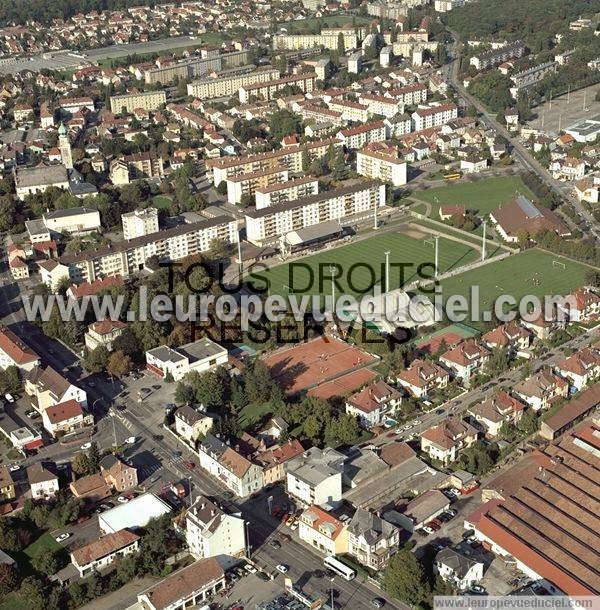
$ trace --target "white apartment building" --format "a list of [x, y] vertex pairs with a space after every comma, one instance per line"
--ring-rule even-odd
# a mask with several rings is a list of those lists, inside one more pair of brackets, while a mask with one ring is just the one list
[[287, 182], [289, 178], [289, 172], [285, 167], [282, 166], [245, 174], [240, 174], [228, 177], [227, 182], [227, 199], [230, 204], [240, 204], [244, 195], [253, 196], [257, 188], [270, 186], [275, 184]]
[[404, 103], [394, 98], [387, 97], [383, 95], [366, 94], [362, 94], [358, 97], [360, 103], [367, 106], [368, 112], [371, 115], [381, 115], [389, 119], [399, 113], [404, 113]]
[[235, 219], [226, 215], [219, 217], [181, 225], [155, 233], [125, 241], [109, 244], [93, 250], [65, 254], [58, 260], [68, 268], [69, 276], [74, 283], [91, 282], [104, 277], [118, 275], [128, 277], [143, 269], [150, 258], [156, 256], [160, 261], [177, 260], [209, 250], [212, 241], [216, 239], [229, 243], [238, 243], [238, 228]]
[[272, 99], [276, 93], [288, 87], [299, 87], [304, 94], [314, 90], [317, 77], [316, 73], [305, 73], [288, 76], [264, 82], [260, 82], [243, 86], [239, 88], [239, 97], [240, 103], [248, 103], [252, 97], [254, 97], [268, 101]]
[[174, 349], [163, 344], [146, 352], [146, 365], [148, 369], [161, 377], [169, 375], [176, 381], [180, 380], [191, 371], [202, 373], [227, 363], [228, 359], [228, 350], [206, 337], [199, 340]]
[[101, 538], [76, 549], [70, 555], [72, 563], [77, 570], [81, 578], [85, 577], [95, 571], [101, 570], [112, 564], [115, 561], [133, 553], [137, 552], [139, 545], [139, 536], [125, 529], [116, 532], [107, 534]]
[[89, 350], [93, 350], [100, 346], [104, 346], [110, 352], [114, 342], [124, 331], [128, 327], [125, 323], [118, 320], [105, 319], [90, 324], [87, 331], [84, 336], [85, 347]]
[[317, 506], [310, 506], [303, 511], [300, 517], [299, 522], [298, 534], [300, 539], [313, 547], [319, 552], [329, 556], [341, 555], [348, 551], [348, 530], [346, 524], [327, 512]]
[[337, 135], [343, 142], [347, 149], [356, 149], [361, 148], [366, 145], [373, 142], [383, 142], [386, 138], [386, 127], [383, 121], [375, 121], [340, 130]]
[[341, 501], [342, 495], [342, 474], [344, 467], [345, 456], [331, 448], [320, 449], [314, 446], [303, 454], [288, 461], [286, 467], [286, 492], [304, 506], [336, 507]]
[[385, 207], [385, 185], [372, 181], [344, 187], [261, 209], [246, 209], [246, 223], [247, 239], [256, 244], [275, 240], [283, 235], [332, 220], [340, 220], [351, 217], [356, 219], [373, 215], [375, 209]]
[[188, 511], [186, 517], [186, 542], [190, 552], [195, 559], [201, 559], [214, 557], [225, 567], [237, 563], [239, 559], [245, 555], [247, 549], [246, 528], [244, 520], [240, 513], [236, 514], [230, 514], [221, 507], [204, 496], [200, 496]]
[[115, 96], [111, 96], [110, 101], [110, 109], [113, 114], [120, 114], [123, 112], [130, 114], [137, 109], [143, 109], [149, 111], [153, 111], [158, 110], [161, 106], [166, 104], [166, 92], [163, 90], [154, 90], [152, 91], [138, 92]]
[[43, 214], [42, 218], [43, 222], [47, 229], [53, 233], [60, 234], [64, 233], [73, 234], [82, 234], [100, 230], [101, 226], [100, 215], [98, 211], [93, 209], [81, 207], [62, 210], [57, 210]]
[[226, 181], [229, 176], [260, 171], [279, 166], [285, 166], [290, 172], [297, 173], [302, 172], [304, 153], [308, 156], [309, 161], [327, 155], [332, 145], [334, 148], [342, 146], [342, 142], [336, 138], [309, 142], [304, 144], [287, 146], [280, 149], [267, 152], [241, 156], [229, 156], [206, 160], [206, 169], [212, 172], [213, 185], [218, 186], [222, 181]]
[[147, 207], [149, 208], [135, 210], [121, 215], [124, 239], [127, 240], [145, 236], [159, 231], [158, 210], [154, 207]]
[[307, 176], [279, 183], [275, 183], [264, 187], [257, 188], [255, 192], [255, 200], [256, 208], [260, 209], [313, 195], [319, 193], [319, 186], [318, 179], [311, 176]]
[[323, 29], [320, 34], [278, 34], [273, 37], [272, 44], [273, 50], [299, 50], [322, 46], [330, 50], [337, 50], [338, 46], [339, 32], [343, 35], [345, 50], [357, 48], [359, 40], [357, 33], [353, 28], [343, 29]]
[[402, 87], [389, 89], [383, 94], [387, 97], [394, 98], [405, 105], [409, 106], [423, 103], [427, 101], [428, 93], [428, 87], [424, 84], [412, 84]]
[[0, 325], [0, 369], [4, 370], [10, 366], [15, 366], [23, 372], [28, 372], [40, 364], [40, 359], [38, 355], [12, 331], [3, 325]]
[[361, 103], [348, 100], [334, 98], [329, 104], [329, 109], [334, 111], [341, 112], [341, 120], [364, 123], [368, 121], [370, 114], [368, 105]]
[[419, 107], [411, 116], [413, 123], [414, 131], [420, 131], [429, 128], [443, 125], [458, 117], [458, 109], [455, 103], [446, 103], [442, 104], [432, 105], [428, 107]]
[[239, 89], [246, 86], [278, 79], [280, 75], [279, 69], [269, 68], [260, 69], [245, 73], [228, 76], [218, 76], [214, 78], [209, 77], [194, 81], [187, 85], [187, 91], [188, 95], [201, 99], [209, 99], [225, 97], [230, 97], [238, 92]]
[[379, 147], [374, 143], [358, 151], [356, 159], [358, 174], [392, 184], [394, 186], [400, 186], [407, 184], [407, 164], [405, 160], [399, 157], [398, 148]]

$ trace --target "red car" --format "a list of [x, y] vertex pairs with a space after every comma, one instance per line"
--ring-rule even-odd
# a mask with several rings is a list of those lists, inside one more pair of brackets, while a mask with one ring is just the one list
[[289, 513], [284, 513], [281, 518], [281, 522], [285, 523], [289, 518], [290, 517]]
[[194, 469], [196, 465], [195, 462], [191, 461], [187, 461], [183, 463], [188, 470], [192, 470]]
[[429, 521], [431, 522], [426, 523], [427, 526], [435, 531], [437, 531], [442, 527], [433, 521]]

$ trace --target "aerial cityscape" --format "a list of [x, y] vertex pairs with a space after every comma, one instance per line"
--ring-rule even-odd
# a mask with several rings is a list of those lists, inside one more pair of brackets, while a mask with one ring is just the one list
[[160, 3], [153, 0], [0, 0], [0, 610], [506, 610], [523, 609], [600, 610], [600, 1], [596, 0], [206, 0]]

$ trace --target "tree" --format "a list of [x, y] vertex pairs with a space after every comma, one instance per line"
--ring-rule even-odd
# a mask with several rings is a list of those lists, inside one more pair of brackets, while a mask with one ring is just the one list
[[19, 597], [27, 601], [28, 607], [32, 610], [42, 610], [45, 606], [44, 588], [41, 580], [34, 576], [25, 577], [22, 582], [18, 593]]
[[341, 31], [338, 35], [337, 46], [337, 51], [339, 56], [342, 57], [345, 53], [346, 48], [345, 45], [345, 41], [344, 36], [342, 32]]
[[133, 558], [125, 557], [115, 562], [115, 571], [117, 579], [121, 586], [129, 582], [134, 578], [136, 569], [135, 562]]
[[50, 576], [54, 574], [65, 565], [64, 558], [62, 562], [60, 555], [61, 551], [53, 550], [49, 550], [49, 549], [37, 556], [32, 560], [32, 564], [35, 570], [47, 576]]
[[87, 350], [82, 361], [85, 370], [91, 373], [100, 373], [106, 369], [110, 354], [107, 348], [103, 345], [100, 345], [92, 350]]
[[176, 403], [181, 404], [189, 404], [193, 403], [195, 399], [195, 395], [194, 390], [192, 386], [188, 384], [183, 382], [179, 382], [176, 388], [175, 393], [175, 399]]
[[527, 436], [534, 434], [538, 429], [538, 419], [535, 414], [531, 409], [528, 409], [523, 412], [523, 414], [517, 424], [517, 429]]
[[88, 456], [82, 452], [78, 452], [75, 456], [72, 462], [71, 467], [73, 472], [78, 478], [89, 474], [90, 470], [90, 466]]
[[0, 521], [0, 548], [9, 552], [12, 551], [17, 551], [21, 550], [21, 546], [16, 528], [9, 519], [3, 518]]
[[87, 455], [88, 461], [88, 471], [90, 474], [94, 474], [98, 472], [100, 468], [100, 454], [98, 446], [94, 440], [91, 445]]
[[120, 378], [130, 372], [133, 367], [133, 363], [130, 357], [119, 350], [117, 350], [109, 357], [106, 368], [108, 374], [112, 377]]
[[4, 393], [5, 392], [14, 393], [18, 392], [21, 388], [21, 382], [19, 372], [19, 370], [16, 366], [12, 365], [7, 367], [4, 371], [0, 372], [0, 385]]
[[0, 597], [5, 596], [17, 588], [19, 581], [17, 572], [13, 566], [9, 564], [3, 563], [0, 566]]
[[285, 136], [297, 133], [301, 133], [301, 120], [299, 116], [285, 109], [283, 109], [271, 114], [268, 121], [270, 135], [272, 140], [279, 143]]
[[415, 606], [420, 604], [426, 595], [427, 591], [423, 569], [416, 557], [409, 548], [403, 548], [390, 558], [384, 574], [384, 588], [389, 594], [411, 606]]

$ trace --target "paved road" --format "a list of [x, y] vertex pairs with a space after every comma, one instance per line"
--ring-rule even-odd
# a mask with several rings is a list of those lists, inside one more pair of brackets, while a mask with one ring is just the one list
[[445, 67], [444, 72], [447, 79], [453, 84], [460, 96], [477, 109], [480, 114], [480, 120], [487, 126], [493, 129], [509, 141], [512, 146], [512, 157], [526, 169], [535, 173], [562, 199], [568, 200], [577, 211], [582, 219], [590, 223], [590, 232], [598, 241], [600, 228], [593, 216], [589, 213], [585, 207], [572, 193], [569, 185], [554, 179], [546, 168], [537, 161], [515, 135], [507, 130], [505, 126], [499, 123], [494, 115], [488, 111], [484, 105], [464, 88], [459, 78], [458, 73], [460, 64], [459, 37], [452, 31], [455, 41], [452, 47], [452, 61]]

